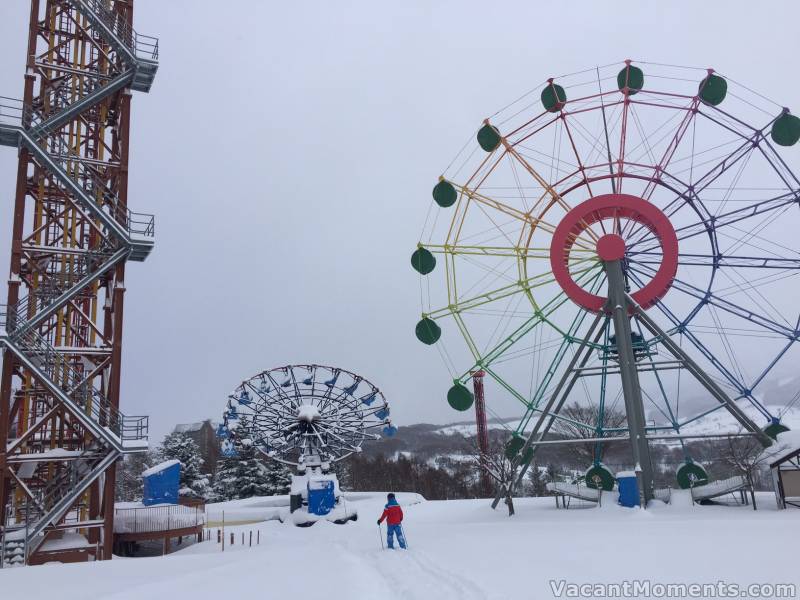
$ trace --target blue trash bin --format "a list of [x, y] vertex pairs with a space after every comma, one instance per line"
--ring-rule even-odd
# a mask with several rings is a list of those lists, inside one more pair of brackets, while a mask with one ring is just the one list
[[628, 507], [640, 506], [639, 492], [636, 473], [631, 471], [617, 473], [617, 477], [619, 496], [618, 503], [623, 506]]

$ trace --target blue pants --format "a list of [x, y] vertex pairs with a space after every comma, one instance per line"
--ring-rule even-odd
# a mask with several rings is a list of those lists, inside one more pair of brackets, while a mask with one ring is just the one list
[[401, 549], [406, 549], [406, 542], [403, 533], [402, 528], [400, 524], [394, 525], [387, 525], [387, 544], [390, 549], [394, 549], [393, 538], [396, 535]]

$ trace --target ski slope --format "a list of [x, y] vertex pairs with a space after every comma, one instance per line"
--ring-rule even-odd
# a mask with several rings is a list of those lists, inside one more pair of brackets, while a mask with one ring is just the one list
[[[657, 503], [649, 510], [623, 509], [608, 501], [600, 508], [556, 509], [553, 498], [518, 499], [516, 516], [509, 519], [504, 510], [491, 511], [486, 500], [424, 502], [417, 494], [397, 494], [406, 515], [405, 527], [410, 550], [381, 550], [376, 522], [384, 501], [384, 495], [361, 494], [348, 500], [359, 507], [359, 521], [341, 526], [322, 521], [305, 530], [275, 520], [225, 528], [237, 532], [235, 545], [222, 553], [216, 539], [191, 546], [166, 557], [116, 559], [106, 562], [11, 569], [0, 572], [2, 598], [83, 599], [91, 588], [93, 597], [125, 600], [199, 598], [283, 598], [472, 600], [476, 599], [553, 598], [550, 581], [579, 583], [616, 582], [641, 578], [663, 583], [699, 583], [723, 581], [745, 584], [769, 582], [800, 584], [800, 571], [796, 566], [796, 534], [800, 527], [800, 510], [776, 511], [773, 494], [761, 493], [759, 510], [732, 506], [691, 506], [690, 500], [670, 506]], [[237, 501], [229, 506], [230, 513], [252, 518], [254, 511], [273, 508], [276, 498]], [[261, 544], [252, 548], [240, 546], [239, 531], [260, 530]]]

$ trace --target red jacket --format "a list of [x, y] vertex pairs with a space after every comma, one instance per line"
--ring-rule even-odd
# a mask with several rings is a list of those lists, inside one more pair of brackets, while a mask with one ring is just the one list
[[403, 518], [403, 513], [401, 507], [397, 504], [387, 504], [381, 516], [379, 521], [381, 522], [386, 518], [388, 525], [397, 525], [401, 523]]

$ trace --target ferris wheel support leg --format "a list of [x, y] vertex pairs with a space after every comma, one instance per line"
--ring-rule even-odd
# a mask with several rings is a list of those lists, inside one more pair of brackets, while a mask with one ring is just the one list
[[599, 328], [592, 341], [592, 336], [603, 319], [603, 315], [598, 314], [593, 321], [587, 333], [580, 343], [568, 366], [545, 407], [541, 410], [540, 415], [525, 443], [512, 463], [512, 474], [520, 467], [520, 472], [512, 481], [499, 485], [494, 499], [491, 506], [494, 510], [504, 498], [511, 495], [515, 487], [520, 485], [529, 466], [531, 461], [522, 462], [530, 447], [536, 448], [535, 440], [546, 435], [555, 420], [557, 413], [566, 400], [578, 378], [579, 369], [584, 367], [592, 353], [590, 342], [596, 343], [602, 335], [604, 328]]
[[666, 347], [713, 397], [728, 410], [744, 429], [755, 435], [764, 448], [770, 446], [773, 441], [725, 392], [703, 369], [650, 318], [630, 297], [626, 295], [629, 304], [633, 309], [642, 324], [655, 336], [660, 339], [661, 343]]
[[644, 508], [653, 496], [653, 472], [648, 442], [645, 432], [645, 417], [638, 372], [631, 339], [632, 332], [629, 315], [629, 308], [633, 308], [626, 297], [624, 276], [620, 260], [604, 261], [608, 284], [608, 302], [606, 306], [606, 312], [611, 314], [613, 320], [618, 356], [618, 360], [631, 444], [640, 498], [640, 505]]

